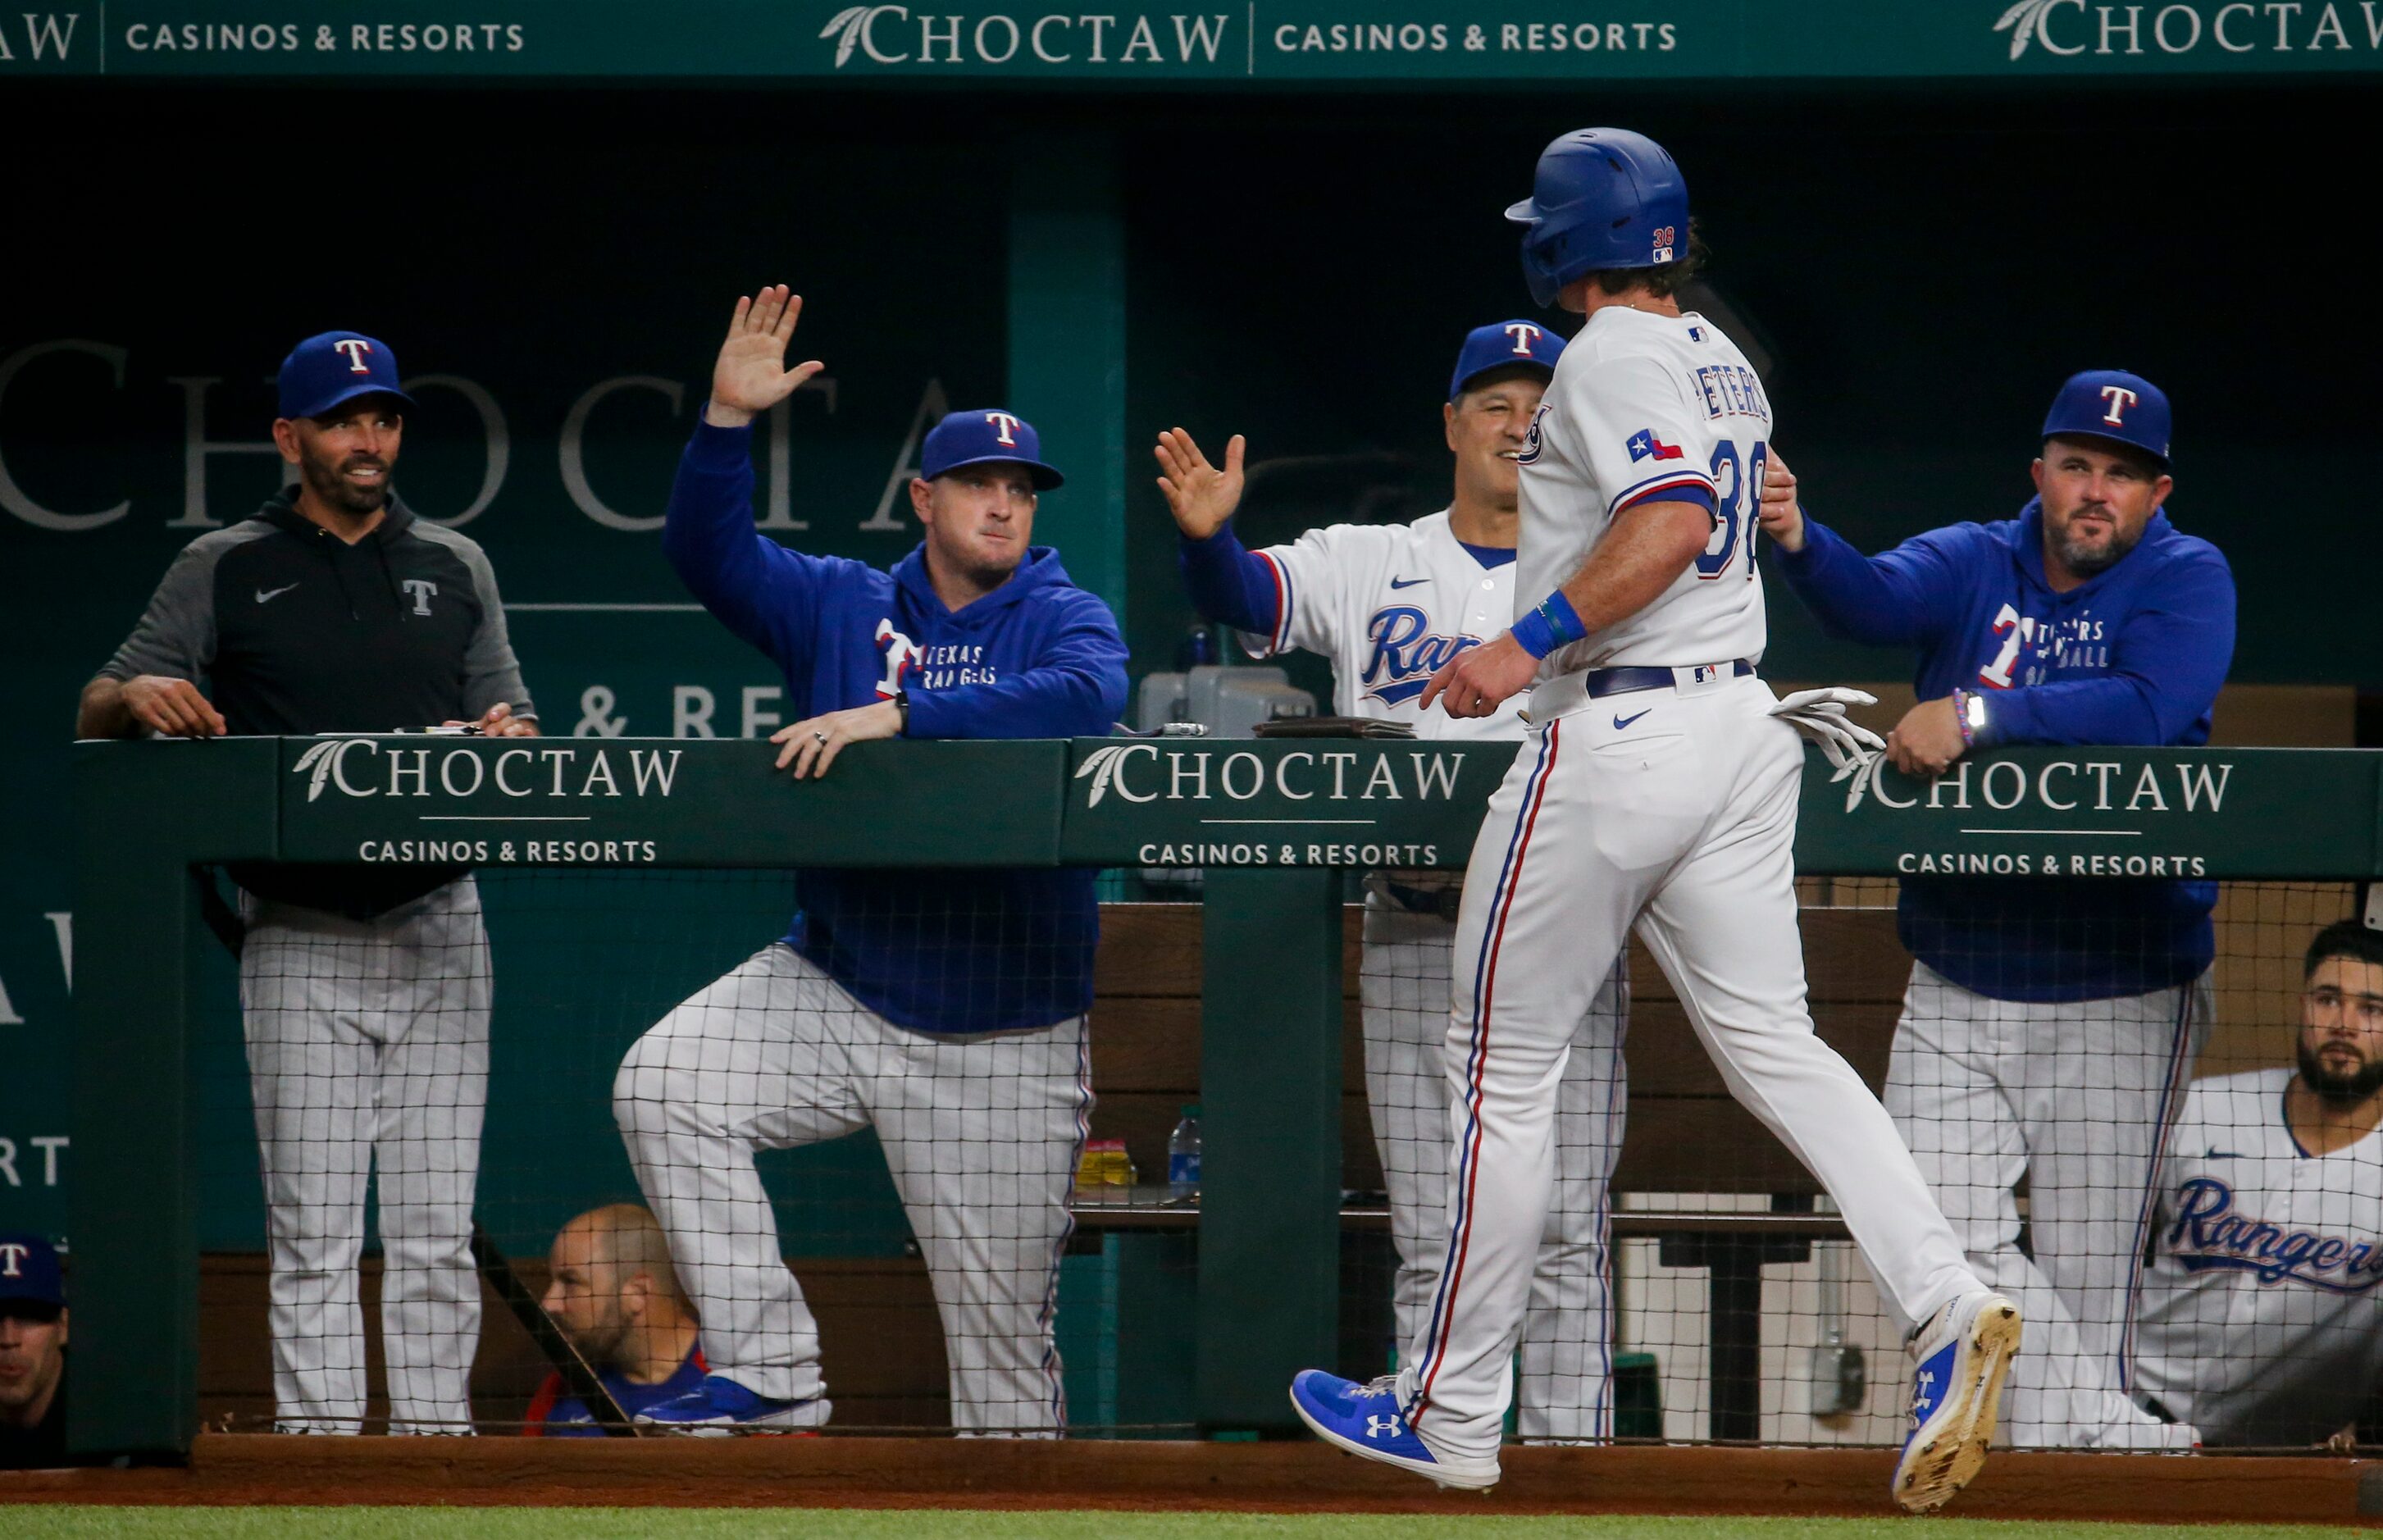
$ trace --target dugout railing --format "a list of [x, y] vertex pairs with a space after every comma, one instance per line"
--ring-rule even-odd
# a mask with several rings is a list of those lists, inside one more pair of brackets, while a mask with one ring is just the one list
[[[1204, 869], [1198, 991], [1206, 1165], [1198, 1214], [1085, 1214], [1093, 1225], [1197, 1226], [1190, 1422], [1204, 1429], [1278, 1430], [1290, 1420], [1282, 1389], [1296, 1368], [1338, 1361], [1343, 1231], [1380, 1218], [1345, 1206], [1343, 1044], [1347, 873], [1382, 866], [1462, 868], [1485, 802], [1514, 752], [1508, 745], [1156, 739], [858, 745], [824, 782], [796, 784], [772, 771], [767, 745], [735, 741], [569, 739], [531, 742], [392, 736], [92, 744], [78, 745], [77, 1064], [73, 1129], [74, 1448], [168, 1455], [187, 1448], [198, 1425], [199, 1224], [195, 1057], [203, 1016], [214, 868], [228, 863], [468, 862], [485, 870], [995, 866]], [[2377, 876], [2383, 855], [2383, 754], [2352, 751], [2030, 749], [1982, 755], [1932, 787], [1880, 766], [1850, 777], [1809, 764], [1797, 846], [1799, 869], [1837, 881], [1933, 872], [2357, 882]], [[1743, 1115], [1694, 1086], [1679, 1096], [1636, 1094], [1618, 1189], [1774, 1193], [1762, 1212], [1626, 1209], [1614, 1216], [1616, 1237], [1646, 1237], [1710, 1276], [1709, 1436], [1750, 1437], [1762, 1269], [1843, 1230], [1798, 1199], [1810, 1186], [1770, 1174], [1784, 1154]]]

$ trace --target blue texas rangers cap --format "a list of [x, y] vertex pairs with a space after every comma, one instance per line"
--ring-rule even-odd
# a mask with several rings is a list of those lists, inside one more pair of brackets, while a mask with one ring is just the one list
[[1050, 490], [1064, 484], [1060, 472], [1042, 462], [1039, 435], [1031, 425], [1002, 408], [957, 411], [944, 417], [927, 435], [920, 451], [920, 475], [930, 480], [963, 466], [992, 462], [1011, 462], [1025, 466], [1036, 490]]
[[2105, 370], [2077, 373], [2062, 386], [2044, 421], [2043, 436], [2087, 437], [2114, 440], [2150, 454], [2165, 467], [2169, 462], [2171, 418], [2169, 400], [2160, 389], [2141, 376], [2125, 371]]
[[408, 406], [415, 404], [400, 387], [398, 364], [387, 344], [361, 333], [335, 331], [318, 334], [299, 343], [283, 361], [278, 378], [279, 416], [289, 419], [321, 416], [348, 401], [370, 394], [390, 395]]
[[18, 1301], [61, 1307], [66, 1303], [59, 1253], [48, 1240], [30, 1232], [0, 1233], [0, 1306]]
[[1461, 349], [1450, 387], [1450, 400], [1461, 396], [1474, 379], [1494, 369], [1515, 365], [1535, 365], [1550, 375], [1564, 346], [1563, 339], [1535, 321], [1513, 320], [1481, 326], [1468, 333]]

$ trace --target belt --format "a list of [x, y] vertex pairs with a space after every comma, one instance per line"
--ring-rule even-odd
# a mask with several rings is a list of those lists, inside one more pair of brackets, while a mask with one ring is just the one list
[[1683, 684], [1702, 684], [1719, 680], [1725, 667], [1732, 677], [1743, 678], [1756, 674], [1755, 664], [1741, 659], [1727, 664], [1693, 665], [1675, 669], [1651, 666], [1619, 666], [1587, 671], [1582, 675], [1583, 688], [1589, 698], [1597, 698], [1659, 688], [1672, 688]]

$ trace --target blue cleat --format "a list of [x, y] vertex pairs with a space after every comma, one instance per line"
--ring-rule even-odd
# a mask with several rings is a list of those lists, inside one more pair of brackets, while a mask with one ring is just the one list
[[1497, 1460], [1464, 1460], [1437, 1455], [1409, 1425], [1398, 1400], [1398, 1376], [1383, 1376], [1364, 1386], [1318, 1370], [1306, 1370], [1295, 1376], [1290, 1397], [1299, 1416], [1317, 1436], [1349, 1453], [1424, 1475], [1444, 1488], [1488, 1490], [1500, 1479]]
[[1907, 1510], [1925, 1513], [1941, 1507], [1972, 1479], [1982, 1466], [1995, 1429], [2000, 1391], [2011, 1360], [2021, 1342], [2021, 1319], [2015, 1303], [1995, 1292], [1979, 1290], [1948, 1303], [1915, 1336], [1912, 1350], [1916, 1362], [1910, 1414], [1911, 1428], [1890, 1486], [1895, 1501]]
[[633, 1417], [636, 1423], [660, 1432], [705, 1436], [723, 1436], [742, 1429], [814, 1429], [826, 1423], [833, 1405], [822, 1398], [784, 1401], [762, 1397], [721, 1374], [708, 1375], [693, 1391], [657, 1403]]

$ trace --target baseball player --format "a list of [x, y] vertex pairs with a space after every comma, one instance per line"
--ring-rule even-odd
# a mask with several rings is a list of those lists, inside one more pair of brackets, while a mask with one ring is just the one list
[[[462, 867], [233, 867], [241, 895], [241, 1000], [268, 1213], [270, 1317], [278, 1427], [284, 1432], [358, 1433], [365, 1408], [365, 1365], [357, 1280], [367, 1178], [377, 1167], [383, 1339], [394, 1433], [469, 1432], [467, 1381], [479, 1333], [480, 1283], [468, 1249], [487, 1076], [491, 971], [476, 885]], [[389, 347], [357, 332], [327, 332], [300, 342], [281, 365], [274, 440], [298, 482], [242, 523], [196, 537], [176, 559], [132, 634], [82, 694], [78, 735], [381, 733], [440, 723], [513, 736], [536, 730], [488, 561], [472, 539], [415, 517], [390, 488], [409, 400]]]
[[[649, 1212], [635, 1204], [611, 1204], [580, 1214], [562, 1227], [549, 1251], [549, 1282], [539, 1304], [623, 1411], [631, 1414], [698, 1389], [710, 1369], [700, 1350], [698, 1324], [672, 1266], [665, 1238]], [[584, 1401], [571, 1394], [558, 1371], [543, 1380], [526, 1413], [525, 1433], [532, 1436], [601, 1436], [603, 1431]]]
[[[1891, 1056], [1884, 1099], [1980, 1274], [2021, 1305], [2034, 1337], [2010, 1384], [2010, 1435], [2019, 1446], [2189, 1449], [2192, 1431], [2151, 1420], [2128, 1397], [2129, 1337], [2162, 1139], [2209, 1022], [2215, 882], [1912, 877], [1900, 884], [1899, 934], [1917, 958]], [[2233, 647], [2236, 595], [2222, 555], [2168, 523], [2170, 405], [2147, 379], [2099, 370], [2066, 381], [2045, 418], [2033, 499], [2013, 521], [1932, 529], [1871, 560], [1799, 510], [1794, 475], [1773, 456], [1762, 513], [1782, 575], [1831, 633], [1868, 643], [1918, 645], [1917, 705], [1894, 730], [1888, 752], [1907, 774], [1946, 774], [1970, 748], [2006, 744], [2203, 745]], [[2028, 1250], [2022, 1251], [2015, 1185], [2029, 1180]]]
[[2162, 1164], [2155, 1258], [2146, 1276], [2135, 1341], [2134, 1390], [2159, 1417], [2196, 1430], [2206, 1445], [2277, 1447], [2316, 1444], [2353, 1425], [2383, 1380], [2383, 1153], [2375, 1136], [2383, 1126], [2383, 935], [2352, 919], [2320, 930], [2307, 950], [2296, 1066], [2203, 1079], [2187, 1089]]
[[[964, 1432], [1057, 1435], [1066, 1419], [1052, 1323], [1071, 1182], [1091, 1107], [1086, 1029], [1098, 919], [1092, 870], [810, 871], [801, 873], [792, 931], [673, 1010], [630, 1050], [615, 1083], [614, 1108], [638, 1177], [699, 1317], [712, 1374], [692, 1393], [648, 1408], [638, 1420], [678, 1432], [818, 1426], [829, 1416], [815, 1325], [785, 1263], [753, 1154], [874, 1128], [927, 1263], [945, 1334], [953, 1421]], [[772, 735], [796, 778], [824, 774], [846, 744], [880, 738], [1062, 737], [1106, 733], [1126, 700], [1125, 649], [1107, 607], [1070, 583], [1054, 550], [1028, 544], [1039, 492], [1060, 485], [1030, 423], [1001, 409], [953, 413], [926, 436], [910, 495], [926, 539], [891, 571], [788, 551], [754, 530], [749, 424], [822, 366], [784, 363], [801, 302], [782, 285], [738, 302], [706, 406], [673, 487], [662, 544], [681, 579], [717, 618], [779, 664], [800, 720]]]
[[[1539, 323], [1517, 320], [1478, 327], [1464, 339], [1441, 414], [1456, 473], [1452, 504], [1407, 525], [1336, 524], [1256, 553], [1241, 548], [1229, 521], [1242, 490], [1243, 439], [1231, 438], [1220, 471], [1180, 429], [1160, 436], [1161, 487], [1179, 526], [1184, 580], [1202, 614], [1237, 627], [1253, 657], [1303, 647], [1333, 660], [1339, 713], [1405, 722], [1423, 738], [1513, 741], [1523, 736], [1519, 696], [1479, 720], [1424, 710], [1419, 700], [1433, 671], [1451, 655], [1493, 637], [1512, 621], [1518, 454], [1563, 342]], [[1363, 1016], [1368, 1099], [1399, 1259], [1393, 1305], [1400, 1349], [1422, 1337], [1445, 1245], [1449, 1134], [1443, 1065], [1457, 887], [1435, 872], [1388, 871], [1370, 875], [1364, 924]], [[1541, 1247], [1521, 1342], [1520, 1435], [1527, 1440], [1584, 1441], [1611, 1435], [1611, 1325], [1605, 1190], [1625, 1115], [1626, 983], [1620, 964], [1577, 1023], [1557, 1110], [1558, 1179], [1550, 1233]]]
[[1339, 1447], [1457, 1487], [1493, 1485], [1513, 1353], [1551, 1195], [1557, 1094], [1574, 1030], [1636, 926], [1735, 1094], [1810, 1167], [1835, 1198], [1891, 1308], [1916, 1331], [1912, 1433], [1894, 1476], [1894, 1496], [1914, 1509], [1941, 1505], [1982, 1464], [2003, 1375], [2020, 1335], [2017, 1309], [1975, 1278], [1887, 1115], [1849, 1066], [1816, 1036], [1807, 1009], [1791, 850], [1803, 758], [1798, 730], [1844, 745], [1843, 692], [1778, 701], [1754, 672], [1765, 645], [1762, 591], [1748, 548], [1760, 468], [1775, 427], [1770, 400], [1735, 344], [1673, 296], [1699, 259], [1680, 171], [1659, 144], [1627, 130], [1592, 128], [1558, 138], [1539, 158], [1532, 198], [1512, 208], [1533, 294], [1587, 317], [1558, 363], [1524, 449], [1514, 627], [1441, 665], [1422, 698], [1475, 719], [1532, 686], [1525, 746], [1491, 803], [1468, 870], [1457, 933], [1448, 1066], [1453, 1103], [1450, 1238], [1426, 1330], [1400, 1374], [1363, 1386], [1312, 1369], [1293, 1382], [1292, 1402], [1312, 1429]]
[[0, 1233], [0, 1470], [38, 1469], [68, 1465], [66, 1354], [70, 1330], [59, 1253], [46, 1238], [28, 1232]]

